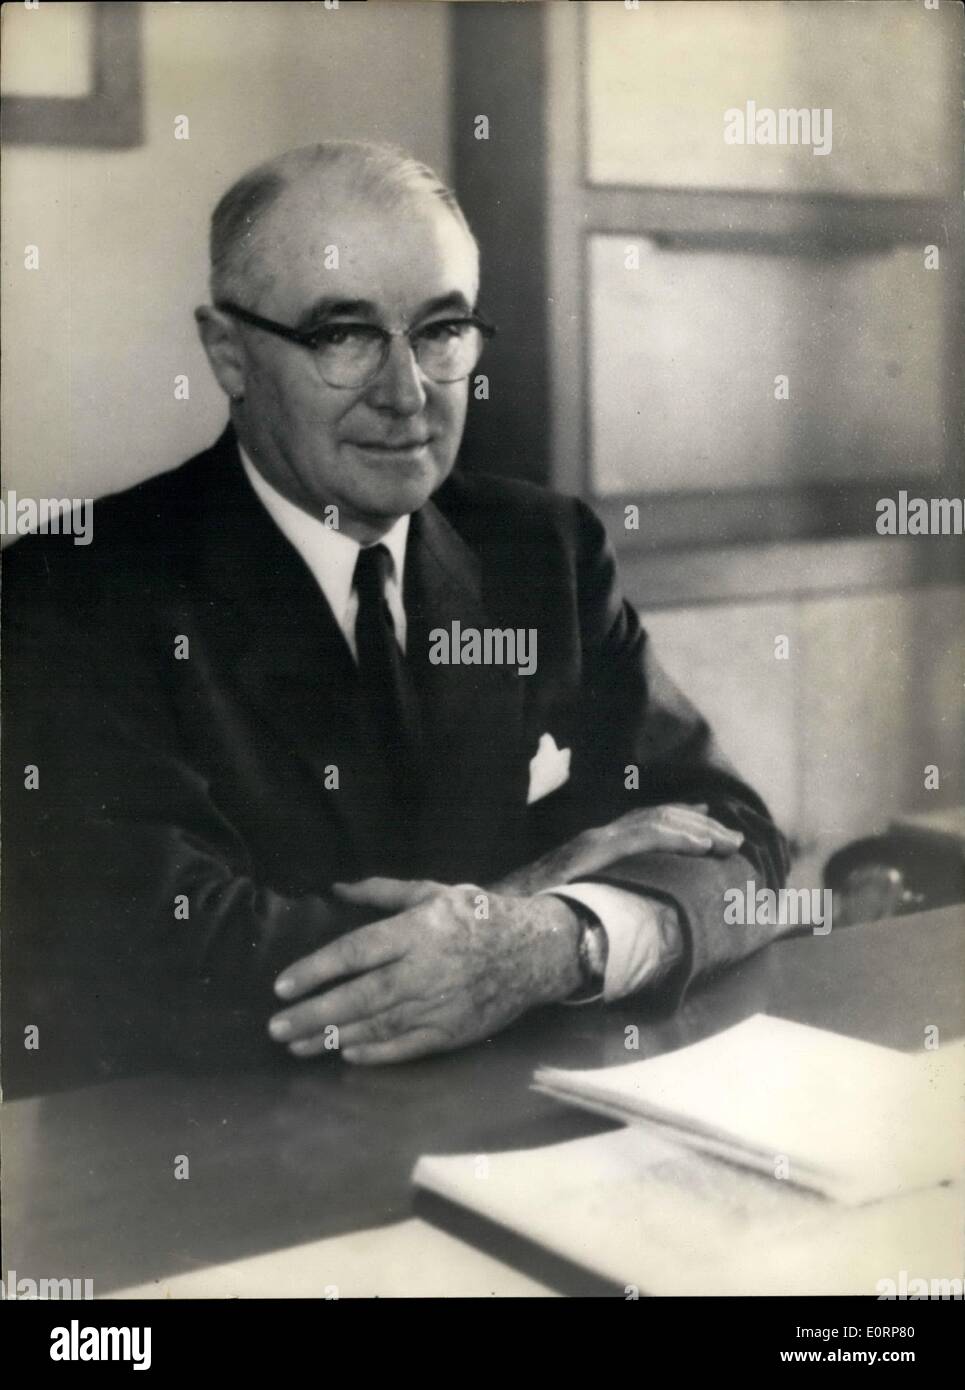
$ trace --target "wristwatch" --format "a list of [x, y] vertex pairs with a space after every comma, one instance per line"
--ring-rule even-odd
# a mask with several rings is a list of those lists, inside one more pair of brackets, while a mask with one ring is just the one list
[[578, 955], [581, 983], [579, 990], [569, 998], [573, 1001], [585, 1002], [602, 997], [608, 953], [608, 937], [598, 916], [578, 900], [566, 897], [562, 899], [574, 913], [579, 921]]

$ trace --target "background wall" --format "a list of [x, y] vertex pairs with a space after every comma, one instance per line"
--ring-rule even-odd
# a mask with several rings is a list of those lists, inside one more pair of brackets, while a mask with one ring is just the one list
[[[796, 882], [814, 883], [829, 852], [852, 839], [884, 830], [892, 818], [911, 811], [929, 811], [962, 802], [962, 632], [965, 628], [965, 589], [960, 585], [900, 587], [772, 601], [726, 603], [642, 610], [641, 617], [667, 670], [711, 720], [726, 753], [764, 795], [781, 824], [795, 837], [797, 851]], [[941, 787], [925, 789], [924, 768], [932, 763], [940, 768]], [[774, 638], [782, 634], [790, 639], [789, 659], [775, 660]]]
[[[143, 3], [145, 144], [127, 151], [8, 145], [3, 154], [2, 247], [3, 341], [3, 485], [25, 495], [98, 496], [175, 465], [214, 439], [228, 416], [196, 335], [192, 309], [206, 300], [207, 222], [216, 199], [244, 169], [281, 150], [327, 137], [386, 139], [401, 144], [449, 175], [448, 16], [444, 5], [397, 2], [324, 8], [322, 3]], [[44, 4], [37, 13], [11, 4], [2, 8], [4, 90], [16, 84], [19, 49], [27, 61], [28, 25], [48, 25], [47, 45], [64, 50], [84, 42], [84, 4]], [[40, 270], [24, 271], [23, 248], [30, 243], [40, 247]], [[190, 400], [174, 400], [174, 378], [188, 375]], [[188, 116], [190, 139], [175, 139], [175, 117]]]

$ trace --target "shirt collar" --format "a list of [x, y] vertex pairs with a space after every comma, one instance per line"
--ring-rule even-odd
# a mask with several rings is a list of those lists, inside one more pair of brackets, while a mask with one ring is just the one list
[[[253, 489], [282, 533], [305, 561], [323, 592], [337, 620], [341, 622], [352, 595], [355, 565], [361, 546], [359, 542], [322, 522], [290, 501], [265, 480], [239, 442], [238, 446], [242, 464]], [[410, 516], [405, 514], [379, 539], [392, 556], [395, 583], [402, 588]]]

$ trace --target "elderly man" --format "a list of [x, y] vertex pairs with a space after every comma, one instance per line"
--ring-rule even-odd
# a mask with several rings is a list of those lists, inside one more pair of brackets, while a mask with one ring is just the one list
[[775, 929], [722, 924], [727, 887], [783, 882], [785, 847], [763, 804], [719, 757], [706, 724], [656, 666], [634, 611], [621, 599], [604, 530], [584, 504], [527, 485], [455, 472], [470, 382], [490, 329], [478, 312], [479, 250], [454, 198], [429, 169], [390, 148], [344, 142], [292, 151], [249, 172], [224, 195], [211, 220], [211, 304], [195, 311], [202, 342], [231, 414], [219, 442], [179, 468], [96, 504], [92, 546], [75, 549], [63, 537], [27, 538], [5, 556], [4, 623], [8, 655], [8, 871], [16, 916], [14, 955], [48, 983], [56, 960], [64, 985], [8, 1002], [8, 1025], [15, 1038], [39, 1011], [55, 1040], [83, 995], [122, 1054], [150, 1034], [193, 1056], [267, 1036], [299, 1058], [337, 1048], [346, 1062], [389, 1063], [487, 1038], [534, 1006], [651, 991], [672, 1006], [695, 978], [764, 944]]

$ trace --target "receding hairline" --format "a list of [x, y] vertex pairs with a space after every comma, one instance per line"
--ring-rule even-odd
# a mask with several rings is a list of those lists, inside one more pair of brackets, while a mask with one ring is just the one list
[[213, 299], [228, 297], [242, 284], [257, 279], [270, 282], [273, 273], [264, 256], [259, 230], [264, 220], [288, 192], [313, 179], [329, 187], [334, 196], [379, 209], [393, 208], [416, 198], [447, 208], [465, 233], [478, 258], [478, 245], [454, 193], [434, 170], [396, 146], [357, 141], [328, 141], [287, 151], [248, 170], [225, 191], [212, 213], [210, 235], [210, 284]]

